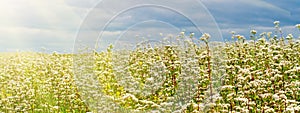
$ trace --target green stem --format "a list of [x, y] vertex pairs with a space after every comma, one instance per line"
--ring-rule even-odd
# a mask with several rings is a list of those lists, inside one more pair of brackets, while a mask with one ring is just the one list
[[210, 102], [212, 102], [213, 101], [212, 96], [213, 91], [212, 90], [212, 83], [211, 70], [211, 66], [210, 59], [211, 61], [210, 50], [208, 43], [207, 41], [206, 44], [208, 59], [207, 58], [208, 62], [208, 69], [209, 79], [210, 83], [209, 81], [210, 89]]

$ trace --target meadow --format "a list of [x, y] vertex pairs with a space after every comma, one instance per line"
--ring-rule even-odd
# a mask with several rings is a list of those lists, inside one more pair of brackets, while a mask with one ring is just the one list
[[[232, 41], [226, 42], [210, 42], [210, 35], [204, 33], [202, 37], [194, 37], [194, 33], [188, 34], [181, 32], [177, 37], [167, 37], [161, 42], [154, 44], [146, 41], [137, 45], [135, 49], [131, 50], [115, 50], [113, 45], [109, 46], [106, 51], [94, 51], [88, 54], [91, 58], [92, 67], [88, 71], [93, 74], [94, 81], [85, 78], [84, 74], [78, 76], [77, 72], [86, 71], [74, 65], [74, 54], [59, 54], [55, 52], [51, 54], [34, 52], [0, 53], [0, 112], [6, 113], [23, 112], [37, 113], [54, 112], [140, 112], [179, 112], [190, 113], [194, 112], [243, 113], [296, 113], [300, 112], [300, 37], [296, 37], [291, 34], [284, 36], [280, 29], [279, 22], [274, 22], [275, 27], [275, 31], [271, 32], [264, 32], [259, 34], [254, 30], [250, 30], [250, 37], [247, 38], [232, 32]], [[88, 90], [97, 94], [88, 98], [89, 94], [85, 94]], [[97, 88], [90, 88], [91, 86], [83, 86], [87, 84], [95, 84]], [[295, 29], [300, 29], [299, 23]]]

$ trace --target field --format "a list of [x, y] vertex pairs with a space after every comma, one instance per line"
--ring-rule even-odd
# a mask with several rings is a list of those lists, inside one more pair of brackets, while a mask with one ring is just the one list
[[[193, 33], [187, 35], [182, 32], [179, 36], [173, 37], [174, 41], [159, 43], [154, 44], [147, 42], [141, 43], [133, 50], [114, 50], [114, 45], [109, 46], [106, 51], [81, 54], [59, 54], [55, 52], [51, 54], [34, 52], [0, 53], [0, 112], [8, 113], [13, 112], [129, 112], [217, 112], [227, 113], [229, 112], [254, 113], [295, 113], [300, 112], [300, 39], [289, 34], [284, 36], [275, 22], [275, 32], [266, 32], [259, 34], [254, 30], [250, 31], [250, 39], [246, 40], [244, 36], [232, 34], [233, 41], [229, 42], [209, 42], [210, 34], [205, 34], [199, 39], [195, 38]], [[93, 67], [85, 68], [80, 68], [90, 64]], [[91, 60], [84, 59], [87, 55]]]

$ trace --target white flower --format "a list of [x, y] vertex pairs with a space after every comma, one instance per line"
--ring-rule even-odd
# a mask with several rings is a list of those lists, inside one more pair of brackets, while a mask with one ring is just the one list
[[153, 82], [154, 80], [154, 78], [152, 77], [145, 79], [150, 82]]
[[254, 35], [258, 32], [255, 30], [251, 30], [250, 33]]
[[293, 35], [292, 34], [288, 34], [286, 38], [287, 39], [292, 39], [293, 37]]
[[181, 33], [180, 31], [180, 35], [184, 35], [186, 33], [182, 31]]
[[226, 86], [222, 86], [222, 90], [229, 89], [233, 89], [235, 87], [230, 85], [224, 85]]
[[127, 94], [126, 93], [124, 97], [123, 95], [123, 99], [126, 99], [131, 98], [134, 102], [138, 102], [140, 100], [133, 95], [128, 93]]
[[276, 78], [282, 78], [283, 76], [284, 75], [276, 74], [273, 76]]
[[283, 99], [287, 99], [288, 98], [284, 95], [286, 94], [281, 94], [279, 97]]
[[241, 35], [236, 35], [236, 38], [239, 39], [245, 39], [245, 37]]
[[298, 111], [300, 110], [300, 106], [299, 105], [296, 107], [293, 108]]
[[279, 91], [280, 94], [284, 94], [286, 92], [282, 91]]
[[246, 98], [235, 98], [234, 100], [240, 101], [246, 103], [248, 102], [248, 99]]
[[204, 33], [201, 37], [200, 40], [206, 41], [211, 37], [208, 33]]
[[163, 33], [158, 34], [161, 36], [163, 36]]
[[272, 99], [278, 100], [281, 98], [276, 94], [275, 93], [272, 97], [274, 98]]
[[269, 108], [265, 111], [269, 113], [269, 112], [272, 113], [270, 112], [274, 112], [276, 111], [272, 108]]
[[296, 24], [295, 26], [299, 29], [300, 29], [300, 24]]
[[208, 105], [209, 107], [213, 107], [217, 105], [214, 103], [209, 103]]
[[232, 31], [229, 33], [234, 34], [235, 34], [235, 31]]
[[274, 21], [274, 25], [279, 25], [280, 23], [280, 21]]
[[54, 109], [58, 110], [59, 108], [59, 106], [53, 106]]

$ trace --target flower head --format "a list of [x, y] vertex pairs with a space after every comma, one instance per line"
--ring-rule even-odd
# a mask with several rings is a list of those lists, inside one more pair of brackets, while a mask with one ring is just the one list
[[193, 38], [195, 34], [194, 33], [190, 33], [190, 38]]
[[192, 33], [190, 34], [194, 36], [196, 34]]
[[204, 37], [207, 39], [209, 39], [211, 36], [207, 33], [205, 33], [201, 36]]
[[280, 23], [280, 21], [274, 21], [274, 25], [279, 25]]
[[258, 32], [255, 30], [251, 30], [250, 33], [254, 35]]
[[205, 41], [206, 41], [211, 37], [208, 33], [204, 33], [201, 37], [200, 40]]
[[286, 38], [287, 39], [293, 39], [293, 35], [292, 34], [288, 34]]
[[181, 34], [179, 35], [184, 35], [186, 33], [183, 31], [179, 33]]
[[232, 31], [229, 33], [234, 34], [235, 34], [235, 31]]
[[163, 36], [163, 33], [158, 34], [161, 36]]
[[276, 94], [275, 94], [272, 96], [274, 100], [279, 100], [281, 98]]
[[300, 24], [297, 24], [295, 25], [297, 29], [298, 28], [300, 31]]
[[241, 39], [245, 39], [245, 37], [241, 35], [237, 35], [236, 38], [240, 40]]

